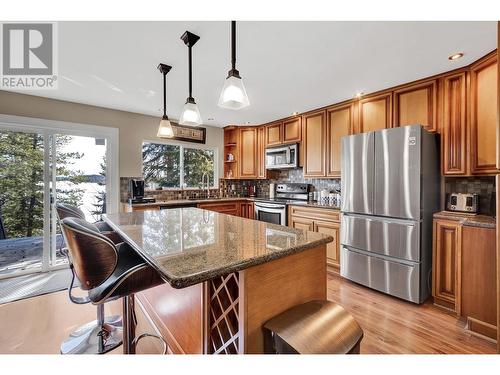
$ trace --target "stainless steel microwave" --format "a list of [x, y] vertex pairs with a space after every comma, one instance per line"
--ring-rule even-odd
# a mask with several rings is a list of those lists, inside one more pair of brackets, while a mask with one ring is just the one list
[[298, 144], [290, 144], [288, 145], [278, 146], [276, 147], [266, 148], [266, 163], [266, 169], [283, 169], [298, 168]]

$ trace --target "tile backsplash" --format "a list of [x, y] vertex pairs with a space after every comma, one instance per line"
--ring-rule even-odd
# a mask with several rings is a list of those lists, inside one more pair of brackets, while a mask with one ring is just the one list
[[303, 168], [297, 168], [299, 169], [282, 170], [276, 180], [272, 180], [272, 182], [280, 182], [303, 183], [307, 183], [313, 186], [312, 192], [313, 190], [319, 191], [325, 189], [331, 191], [340, 192], [341, 188], [341, 182], [340, 178], [305, 178], [303, 172]]
[[483, 176], [479, 177], [445, 177], [445, 191], [446, 195], [452, 193], [471, 193], [479, 195], [480, 213], [482, 214], [496, 216], [495, 203], [495, 177], [491, 176]]

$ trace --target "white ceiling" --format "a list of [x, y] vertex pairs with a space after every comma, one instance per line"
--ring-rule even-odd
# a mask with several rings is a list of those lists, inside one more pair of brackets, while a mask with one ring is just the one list
[[[167, 78], [167, 111], [171, 119], [178, 119], [187, 95], [187, 49], [179, 37], [186, 29], [202, 37], [193, 48], [193, 93], [205, 124], [217, 126], [248, 123], [257, 124], [288, 116], [295, 111], [301, 112], [351, 98], [357, 92], [371, 92], [466, 65], [496, 48], [496, 22], [238, 22], [237, 27], [237, 66], [244, 80], [250, 100], [250, 107], [239, 111], [221, 109], [217, 105], [219, 93], [230, 66], [230, 22], [60, 22], [59, 27], [59, 89], [51, 91], [34, 91], [29, 94], [159, 116], [162, 103], [162, 78], [156, 67], [161, 62], [174, 66]], [[452, 62], [447, 57], [458, 50], [466, 53], [462, 59]]]

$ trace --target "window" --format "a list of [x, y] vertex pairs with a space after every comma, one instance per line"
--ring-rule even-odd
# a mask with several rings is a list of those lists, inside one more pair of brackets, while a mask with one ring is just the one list
[[202, 188], [202, 179], [205, 173], [209, 176], [210, 187], [217, 187], [216, 172], [217, 174], [217, 150], [209, 148], [199, 148], [168, 143], [160, 143], [144, 142], [142, 150], [143, 162], [143, 175], [146, 185], [150, 188]]

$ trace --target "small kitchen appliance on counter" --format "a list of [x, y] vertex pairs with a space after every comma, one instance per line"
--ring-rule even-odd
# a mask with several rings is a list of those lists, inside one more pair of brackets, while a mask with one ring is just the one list
[[140, 203], [154, 203], [156, 199], [152, 198], [145, 198], [144, 195], [144, 180], [140, 179], [131, 179], [129, 182], [129, 204]]
[[447, 210], [449, 211], [464, 212], [477, 214], [479, 211], [479, 194], [459, 193], [452, 193], [448, 195], [447, 204]]

